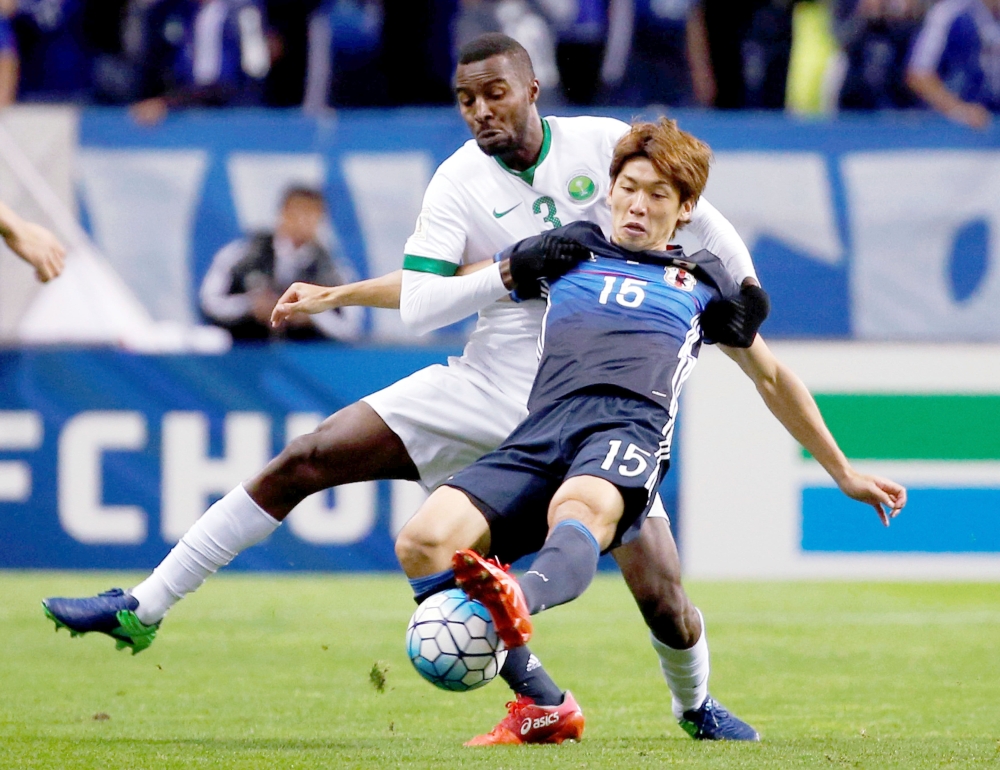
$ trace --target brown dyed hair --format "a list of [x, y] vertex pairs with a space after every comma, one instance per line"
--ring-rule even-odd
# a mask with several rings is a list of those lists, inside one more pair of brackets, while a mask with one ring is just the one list
[[696, 202], [706, 186], [712, 155], [710, 147], [692, 135], [679, 129], [675, 120], [661, 118], [657, 123], [641, 122], [633, 124], [630, 130], [618, 142], [614, 150], [610, 168], [610, 176], [612, 185], [626, 163], [635, 157], [644, 157], [650, 161], [658, 173], [676, 189], [682, 203], [688, 200]]

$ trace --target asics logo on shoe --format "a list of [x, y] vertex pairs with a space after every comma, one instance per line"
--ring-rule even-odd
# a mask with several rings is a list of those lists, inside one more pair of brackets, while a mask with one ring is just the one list
[[493, 216], [498, 219], [503, 217], [512, 211], [520, 205], [520, 201], [510, 208], [506, 210], [501, 212], [497, 212], [496, 208], [493, 209]]
[[520, 728], [520, 732], [522, 736], [526, 735], [530, 730], [547, 727], [558, 722], [560, 718], [556, 712], [533, 719], [529, 717], [524, 719]]
[[550, 581], [544, 574], [534, 570], [530, 570], [525, 573], [525, 575], [535, 575], [540, 578], [546, 583]]

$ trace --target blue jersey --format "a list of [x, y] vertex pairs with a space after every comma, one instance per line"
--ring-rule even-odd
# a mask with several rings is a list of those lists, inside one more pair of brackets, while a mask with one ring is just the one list
[[529, 412], [578, 391], [602, 385], [622, 389], [656, 403], [674, 416], [679, 389], [695, 364], [702, 340], [698, 317], [711, 300], [739, 296], [739, 286], [715, 255], [703, 250], [689, 257], [677, 246], [663, 252], [632, 252], [605, 241], [599, 227], [591, 223], [579, 222], [553, 231], [576, 240], [591, 250], [592, 256], [549, 286], [547, 311], [540, 340], [541, 360], [528, 403]]
[[269, 56], [264, 32], [262, 7], [258, 0], [223, 0], [219, 3], [204, 5], [191, 20], [184, 32], [185, 36], [175, 64], [175, 79], [180, 86], [205, 87], [213, 86], [231, 89], [230, 104], [252, 104], [259, 101], [258, 85], [269, 71]]
[[91, 88], [94, 53], [90, 48], [84, 30], [85, 3], [81, 0], [21, 0], [14, 23], [19, 42], [20, 64], [19, 96], [23, 100], [67, 100], [87, 98]]
[[0, 16], [0, 55], [8, 55], [12, 54], [16, 55], [17, 51], [16, 43], [11, 24], [8, 18]]
[[938, 75], [949, 90], [965, 101], [978, 103], [995, 112], [1000, 112], [1000, 20], [979, 0], [942, 0], [930, 10], [914, 45], [909, 66], [917, 72], [932, 72]]

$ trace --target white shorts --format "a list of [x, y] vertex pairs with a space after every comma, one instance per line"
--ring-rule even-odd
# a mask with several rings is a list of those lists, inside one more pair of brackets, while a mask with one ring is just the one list
[[[427, 491], [431, 491], [457, 472], [500, 445], [528, 413], [525, 405], [499, 389], [477, 370], [458, 359], [452, 359], [449, 366], [432, 365], [362, 399], [369, 405], [402, 441], [420, 476], [420, 483]], [[657, 493], [647, 518], [669, 518]]]
[[450, 366], [434, 365], [421, 370], [363, 399], [400, 438], [419, 472], [421, 485], [429, 492], [456, 472], [497, 447], [527, 415], [526, 405], [500, 390], [477, 370], [457, 359], [452, 359]]

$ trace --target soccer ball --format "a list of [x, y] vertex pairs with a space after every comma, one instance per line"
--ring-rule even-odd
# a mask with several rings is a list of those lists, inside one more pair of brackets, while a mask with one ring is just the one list
[[468, 598], [461, 589], [453, 588], [431, 596], [420, 605], [411, 617], [406, 635], [407, 652], [418, 674], [439, 688], [454, 691], [466, 691], [478, 688], [490, 682], [497, 674], [505, 661], [507, 652], [497, 634], [488, 611], [480, 602]]

